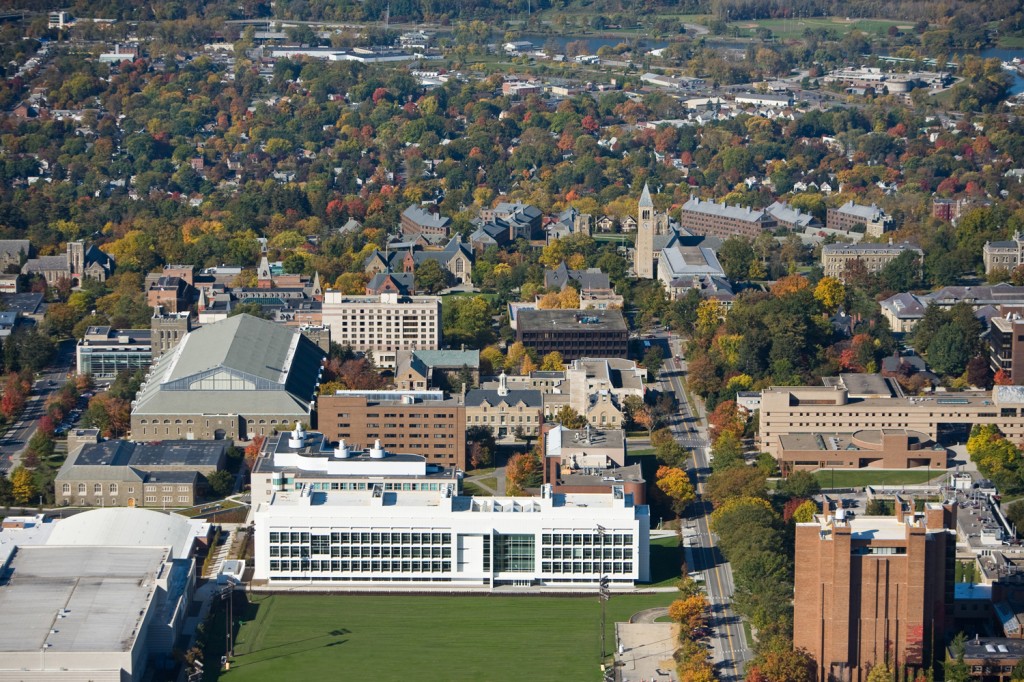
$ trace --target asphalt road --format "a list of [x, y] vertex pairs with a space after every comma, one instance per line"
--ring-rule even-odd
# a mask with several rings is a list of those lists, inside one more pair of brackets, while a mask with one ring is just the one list
[[697, 572], [703, 575], [703, 581], [712, 610], [711, 617], [713, 657], [718, 665], [718, 678], [724, 682], [742, 680], [745, 664], [752, 657], [740, 618], [732, 609], [731, 600], [734, 590], [731, 567], [724, 559], [716, 545], [717, 539], [709, 529], [711, 505], [702, 499], [704, 481], [710, 471], [705, 427], [688, 402], [682, 383], [685, 372], [685, 362], [674, 358], [682, 356], [681, 343], [677, 338], [657, 339], [670, 349], [660, 379], [665, 389], [674, 392], [678, 403], [678, 412], [670, 427], [680, 443], [693, 450], [692, 465], [689, 471], [698, 493], [698, 501], [691, 506], [694, 515], [687, 522], [689, 534], [695, 532], [691, 554], [695, 565], [688, 567], [691, 573]]
[[72, 341], [62, 343], [58, 350], [58, 355], [52, 364], [39, 375], [24, 410], [15, 423], [0, 440], [0, 473], [5, 474], [18, 465], [21, 453], [38, 427], [38, 420], [45, 414], [44, 407], [47, 398], [63, 384], [74, 369], [75, 361], [75, 345]]

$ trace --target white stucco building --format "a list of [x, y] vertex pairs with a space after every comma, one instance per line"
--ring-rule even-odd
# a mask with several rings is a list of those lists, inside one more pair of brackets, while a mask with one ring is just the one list
[[649, 508], [634, 504], [632, 495], [615, 486], [610, 494], [557, 494], [545, 485], [539, 498], [473, 498], [454, 495], [451, 489], [439, 492], [387, 492], [379, 485], [374, 490], [352, 494], [303, 490], [283, 490], [254, 512], [256, 547], [254, 580], [275, 587], [344, 588], [430, 589], [484, 591], [505, 585], [546, 587], [563, 590], [595, 589], [604, 575], [612, 588], [627, 589], [649, 580]]

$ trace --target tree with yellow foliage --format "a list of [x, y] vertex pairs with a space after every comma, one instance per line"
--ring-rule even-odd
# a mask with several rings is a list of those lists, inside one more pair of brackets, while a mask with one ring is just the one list
[[558, 296], [559, 302], [559, 308], [564, 309], [578, 309], [580, 304], [580, 297], [578, 291], [572, 287], [567, 287], [562, 290]]
[[553, 351], [545, 355], [540, 366], [542, 371], [561, 371], [565, 369], [565, 365], [563, 357], [561, 353], [557, 351]]
[[12, 485], [12, 492], [15, 502], [22, 504], [29, 502], [37, 493], [35, 484], [32, 473], [23, 466], [19, 466], [11, 472], [10, 478]]
[[824, 276], [817, 284], [814, 291], [814, 296], [822, 305], [827, 313], [835, 313], [844, 302], [846, 294], [845, 287], [839, 279], [829, 276]]

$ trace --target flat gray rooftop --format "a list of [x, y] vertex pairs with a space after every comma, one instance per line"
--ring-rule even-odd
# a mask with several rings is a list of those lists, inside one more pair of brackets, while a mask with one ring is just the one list
[[29, 546], [17, 550], [0, 583], [0, 652], [48, 651], [57, 652], [122, 652], [130, 650], [155, 589], [155, 578], [169, 551], [163, 548], [69, 547]]
[[577, 330], [590, 332], [605, 331], [626, 331], [627, 327], [621, 312], [617, 310], [572, 310], [545, 309], [541, 310], [524, 310], [520, 311], [517, 323], [518, 330], [531, 332], [544, 331], [564, 331]]

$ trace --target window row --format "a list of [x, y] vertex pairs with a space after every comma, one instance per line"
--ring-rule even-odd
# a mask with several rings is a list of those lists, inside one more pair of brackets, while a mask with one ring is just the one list
[[451, 561], [365, 561], [293, 559], [288, 561], [280, 560], [270, 560], [269, 565], [270, 572], [293, 572], [297, 571], [326, 572], [399, 573], [438, 573], [451, 571]]
[[[426, 544], [451, 545], [451, 533], [405, 532], [401, 533], [361, 532], [330, 532], [332, 533], [314, 535], [318, 542], [329, 542], [333, 544]], [[271, 544], [289, 543], [296, 544], [306, 544], [311, 542], [311, 532], [269, 532], [269, 540]]]
[[583, 573], [606, 574], [632, 574], [632, 562], [544, 562], [542, 564], [542, 572], [549, 573], [566, 573], [579, 574]]
[[542, 545], [633, 545], [633, 535], [615, 533], [595, 534], [580, 533], [570, 534], [542, 534]]
[[553, 548], [547, 547], [542, 548], [542, 558], [549, 559], [633, 559], [633, 548], [623, 546], [597, 548], [584, 547], [563, 548], [557, 547]]
[[326, 555], [336, 558], [385, 558], [436, 559], [451, 559], [451, 547], [434, 547], [404, 546], [398, 547], [382, 546], [330, 546], [332, 547], [314, 545], [313, 547], [302, 545], [271, 545], [268, 550], [270, 558], [310, 558], [311, 556]]

